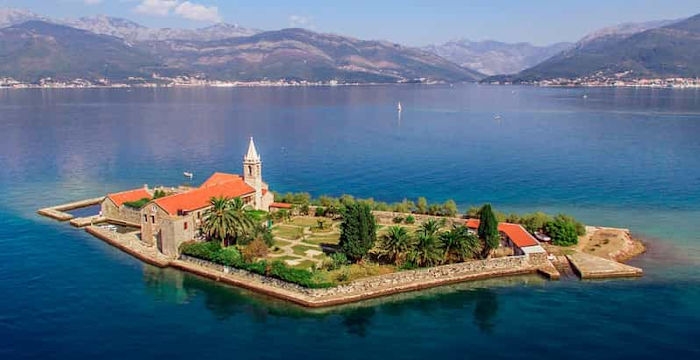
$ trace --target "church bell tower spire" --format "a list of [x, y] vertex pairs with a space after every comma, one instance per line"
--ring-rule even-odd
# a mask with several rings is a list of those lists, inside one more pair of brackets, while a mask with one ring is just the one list
[[254, 144], [253, 137], [251, 137], [249, 143], [247, 152], [243, 160], [243, 176], [246, 183], [255, 189], [254, 205], [255, 209], [262, 209], [262, 168], [261, 159]]

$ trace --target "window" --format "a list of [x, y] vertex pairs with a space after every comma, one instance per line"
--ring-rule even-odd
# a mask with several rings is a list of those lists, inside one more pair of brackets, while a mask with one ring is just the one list
[[144, 222], [146, 222], [147, 224], [148, 220], [148, 215], [144, 214]]
[[188, 228], [188, 223], [186, 222], [184, 222], [184, 230], [187, 230]]
[[155, 216], [153, 215], [151, 215], [151, 222], [155, 224]]

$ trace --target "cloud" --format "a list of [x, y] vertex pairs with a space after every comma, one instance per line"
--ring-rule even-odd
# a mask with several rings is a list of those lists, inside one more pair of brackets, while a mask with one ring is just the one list
[[101, 0], [83, 0], [83, 2], [87, 5], [94, 5], [99, 4], [103, 1]]
[[178, 4], [178, 0], [144, 0], [134, 8], [134, 11], [144, 14], [161, 16], [165, 16], [169, 15], [171, 10], [175, 8]]
[[177, 6], [174, 13], [186, 19], [198, 21], [211, 22], [220, 22], [222, 21], [221, 17], [218, 12], [218, 7], [214, 6], [207, 6], [193, 3], [186, 1]]
[[308, 16], [296, 15], [291, 15], [288, 17], [289, 27], [296, 28], [305, 28], [314, 29], [315, 27], [314, 23], [312, 18]]
[[140, 2], [133, 10], [139, 13], [158, 16], [166, 16], [175, 15], [185, 19], [206, 22], [221, 22], [222, 19], [216, 6], [208, 6], [188, 1], [174, 0], [140, 0]]

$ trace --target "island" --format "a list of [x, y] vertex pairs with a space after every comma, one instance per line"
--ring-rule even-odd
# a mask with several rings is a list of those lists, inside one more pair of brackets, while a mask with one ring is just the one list
[[[333, 306], [393, 294], [483, 278], [537, 273], [554, 280], [571, 272], [583, 279], [642, 276], [643, 270], [621, 263], [645, 251], [644, 245], [623, 229], [586, 226], [571, 216], [561, 214], [553, 216], [538, 212], [524, 215], [498, 213], [488, 203], [460, 214], [453, 200], [431, 205], [424, 197], [392, 204], [344, 195], [338, 198], [323, 196], [314, 199], [307, 193], [276, 194], [263, 179], [261, 158], [251, 137], [242, 164], [242, 175], [216, 172], [198, 186], [143, 187], [38, 210], [39, 214], [72, 224], [149, 264], [160, 267], [171, 267], [309, 307]], [[75, 218], [70, 210], [99, 205], [99, 213]]]

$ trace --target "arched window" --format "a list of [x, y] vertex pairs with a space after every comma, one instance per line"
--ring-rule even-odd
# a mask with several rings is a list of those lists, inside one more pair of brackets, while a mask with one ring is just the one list
[[248, 171], [249, 175], [251, 175], [252, 177], [253, 173], [253, 166], [251, 165], [248, 166]]

